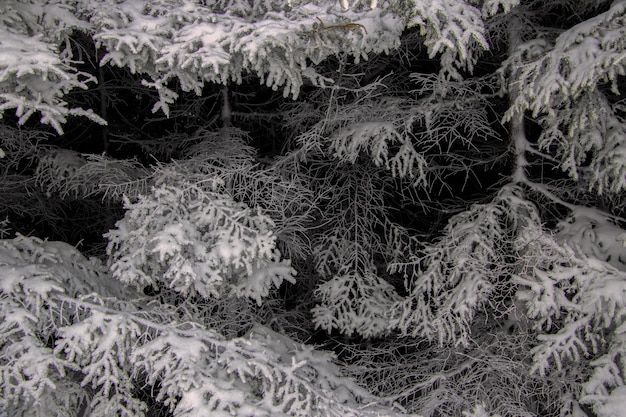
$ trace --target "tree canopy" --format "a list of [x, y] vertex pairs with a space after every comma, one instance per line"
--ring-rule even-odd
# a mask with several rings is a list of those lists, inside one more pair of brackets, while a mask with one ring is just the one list
[[390, 0], [386, 1], [164, 0], [6, 0], [0, 3], [0, 209], [0, 416], [226, 416], [621, 417], [626, 399], [626, 108], [625, 99], [626, 1], [576, 0]]

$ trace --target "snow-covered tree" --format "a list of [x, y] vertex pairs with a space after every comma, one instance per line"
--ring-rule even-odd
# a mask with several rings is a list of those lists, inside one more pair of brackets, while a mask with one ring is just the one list
[[[11, 0], [0, 3], [0, 140], [4, 220], [0, 253], [0, 415], [351, 416], [580, 416], [618, 417], [626, 400], [626, 222], [626, 124], [623, 98], [626, 1], [535, 0], [245, 1], [167, 0]], [[73, 246], [85, 239], [84, 255]]]

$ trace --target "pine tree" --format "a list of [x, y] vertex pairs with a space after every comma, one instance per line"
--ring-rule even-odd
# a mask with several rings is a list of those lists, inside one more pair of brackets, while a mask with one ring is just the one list
[[[0, 415], [212, 415], [359, 416], [420, 414], [424, 416], [618, 416], [624, 403], [626, 267], [623, 193], [626, 182], [623, 87], [626, 2], [475, 0], [361, 2], [139, 0], [67, 1], [11, 0], [0, 5], [0, 103], [5, 223], [1, 250], [0, 307]], [[91, 259], [68, 243], [105, 232], [89, 249]], [[62, 227], [59, 217], [78, 207], [83, 215]], [[31, 233], [68, 242], [42, 240]], [[335, 354], [309, 343], [322, 343]]]

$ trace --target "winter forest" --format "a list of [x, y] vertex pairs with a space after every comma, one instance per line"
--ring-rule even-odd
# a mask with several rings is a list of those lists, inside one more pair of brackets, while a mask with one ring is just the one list
[[626, 413], [626, 98], [626, 0], [0, 0], [0, 417], [375, 417], [624, 417]]

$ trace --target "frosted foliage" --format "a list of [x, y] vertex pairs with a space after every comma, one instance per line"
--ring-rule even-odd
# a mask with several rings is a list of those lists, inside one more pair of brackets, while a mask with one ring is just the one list
[[478, 404], [471, 410], [469, 410], [463, 411], [463, 417], [502, 417], [498, 414], [491, 414], [486, 411], [485, 406], [484, 404]]
[[[373, 100], [369, 99], [359, 101], [357, 106], [343, 106], [338, 109], [333, 121], [335, 125], [328, 141], [328, 150], [340, 161], [354, 164], [362, 154], [369, 154], [375, 165], [389, 170], [394, 177], [405, 178], [410, 181], [416, 186], [426, 186], [426, 161], [413, 145], [414, 136], [413, 131], [413, 125], [422, 118], [420, 113], [407, 102], [389, 97], [381, 97]], [[328, 124], [325, 119], [321, 124]]]
[[281, 260], [272, 229], [274, 225], [270, 218], [235, 201], [226, 194], [219, 192], [219, 183], [208, 180], [206, 185], [183, 183], [176, 186], [162, 185], [155, 187], [150, 195], [140, 197], [137, 202], [126, 201], [127, 212], [125, 218], [117, 223], [117, 227], [108, 233], [109, 243], [107, 249], [110, 259], [110, 267], [114, 277], [125, 283], [142, 287], [150, 285], [155, 288], [166, 287], [187, 295], [196, 293], [205, 298], [232, 294], [253, 299], [260, 303], [272, 286], [278, 287], [285, 280], [294, 282], [295, 271], [288, 260]]
[[318, 286], [315, 293], [320, 300], [320, 304], [312, 309], [314, 323], [319, 327], [329, 332], [335, 329], [349, 336], [355, 333], [365, 337], [380, 336], [388, 332], [389, 327], [387, 313], [393, 302], [399, 299], [392, 285], [377, 275], [373, 264], [361, 246], [354, 242], [334, 237], [323, 242], [324, 249], [318, 251], [317, 262], [318, 268], [326, 269], [328, 273], [337, 268], [331, 279]]
[[[442, 65], [441, 72], [446, 78], [459, 79], [463, 78], [458, 70], [467, 70], [471, 72], [481, 51], [488, 49], [488, 43], [485, 36], [486, 29], [481, 14], [481, 10], [466, 0], [446, 0], [442, 1], [420, 0], [392, 0], [388, 2], [360, 0], [352, 2], [345, 0], [344, 9], [348, 9], [351, 5], [368, 7], [374, 9], [378, 7], [383, 8], [387, 6], [402, 17], [407, 27], [417, 26], [422, 36], [430, 58], [438, 58]], [[488, 1], [483, 7], [483, 14], [494, 14], [500, 4], [507, 10], [516, 4], [515, 0]]]
[[[604, 417], [621, 417], [624, 412], [624, 404], [626, 404], [626, 387], [622, 386], [619, 386], [611, 393], [607, 400], [600, 405], [596, 407], [598, 414]], [[622, 370], [624, 367], [622, 364]]]
[[48, 343], [55, 338], [58, 327], [77, 319], [78, 313], [64, 299], [75, 299], [93, 296], [97, 293], [99, 297], [112, 297], [120, 294], [118, 287], [107, 274], [105, 268], [96, 260], [88, 260], [72, 247], [62, 242], [44, 242], [38, 239], [19, 236], [12, 240], [0, 241], [0, 409], [20, 414], [27, 410], [31, 416], [67, 416], [69, 412], [77, 412], [86, 400], [86, 393], [77, 382], [70, 379], [69, 374], [85, 363], [73, 363], [57, 353]]
[[485, 0], [483, 1], [479, 0], [477, 1], [475, 0], [474, 3], [482, 4], [481, 8], [483, 17], [485, 18], [494, 16], [500, 12], [507, 13], [520, 4], [520, 0]]
[[101, 195], [105, 198], [110, 199], [121, 200], [123, 191], [127, 191], [131, 195], [136, 194], [138, 189], [147, 188], [145, 179], [149, 172], [136, 160], [118, 160], [106, 155], [82, 154], [74, 151], [62, 149], [55, 149], [49, 152], [40, 154], [36, 170], [34, 175], [36, 183], [49, 195], [57, 194], [61, 199], [72, 198], [85, 198], [95, 195]]
[[316, 262], [319, 272], [324, 276], [331, 276], [328, 280], [317, 287], [315, 294], [319, 299], [319, 304], [312, 309], [313, 319], [316, 326], [330, 333], [334, 328], [347, 335], [357, 334], [366, 337], [372, 337], [381, 336], [389, 332], [388, 311], [399, 298], [393, 286], [378, 275], [370, 257], [359, 243], [335, 236], [330, 236], [319, 244], [316, 254]]
[[389, 51], [399, 46], [400, 35], [406, 26], [419, 26], [431, 57], [440, 56], [445, 74], [459, 78], [458, 68], [471, 70], [476, 60], [475, 50], [487, 47], [479, 10], [463, 1], [451, 0], [444, 2], [399, 2], [342, 4], [332, 1], [306, 2], [271, 1], [261, 2], [220, 1], [207, 4], [187, 0], [138, 2], [109, 0], [89, 10], [96, 41], [108, 50], [102, 62], [127, 67], [132, 71], [149, 74], [144, 84], [155, 88], [161, 97], [152, 110], [169, 112], [169, 107], [179, 95], [167, 87], [169, 80], [178, 79], [183, 90], [200, 93], [205, 82], [227, 83], [231, 81], [240, 82], [246, 72], [256, 73], [266, 85], [296, 98], [305, 80], [321, 87], [332, 82], [317, 73], [314, 66], [330, 56], [344, 54], [352, 56], [357, 62], [373, 54]]
[[617, 94], [617, 78], [624, 73], [625, 69], [622, 56], [626, 44], [624, 23], [626, 4], [617, 0], [609, 10], [583, 22], [562, 33], [552, 47], [543, 39], [535, 40], [522, 45], [509, 59], [509, 64], [513, 66], [520, 64], [514, 78], [522, 83], [518, 88], [521, 93], [510, 112], [517, 113], [526, 109], [531, 110], [534, 115], [544, 112], [550, 112], [571, 99], [575, 99], [586, 92], [595, 90], [599, 83], [607, 82], [613, 88], [613, 92]]
[[[415, 98], [387, 96], [383, 82], [375, 82], [356, 90], [357, 98], [346, 100], [336, 91], [337, 103], [328, 104], [333, 117], [324, 117], [296, 138], [306, 152], [317, 152], [320, 148], [343, 164], [358, 164], [368, 157], [375, 166], [389, 171], [392, 177], [401, 179], [414, 187], [430, 188], [437, 179], [440, 162], [432, 154], [449, 155], [448, 149], [458, 145], [470, 148], [474, 146], [475, 141], [482, 143], [499, 139], [499, 133], [494, 130], [489, 114], [490, 98], [477, 92], [485, 87], [484, 81], [469, 81], [455, 82], [442, 79], [438, 74], [411, 74], [411, 86], [415, 87], [410, 94]], [[473, 161], [463, 161], [458, 169], [470, 170]], [[353, 92], [343, 94], [349, 97]]]
[[622, 229], [611, 222], [599, 211], [589, 208], [579, 207], [559, 224], [557, 236], [562, 239], [569, 245], [577, 248], [585, 255], [608, 263], [614, 267], [626, 272], [626, 254], [620, 237], [626, 232]]
[[553, 45], [542, 39], [534, 40], [520, 46], [505, 63], [504, 70], [511, 73], [509, 82], [519, 93], [504, 118], [508, 120], [528, 110], [539, 119], [544, 128], [538, 145], [545, 149], [555, 150], [563, 169], [576, 179], [583, 176], [591, 188], [601, 193], [620, 193], [626, 188], [625, 111], [623, 104], [609, 100], [611, 93], [619, 96], [618, 79], [626, 74], [623, 56], [626, 49], [626, 3], [617, 1], [608, 11], [583, 22], [562, 33]]
[[592, 209], [578, 208], [559, 224], [557, 233], [551, 234], [544, 229], [535, 207], [522, 197], [520, 188], [506, 186], [492, 202], [474, 206], [450, 220], [440, 241], [425, 245], [412, 262], [391, 264], [391, 271], [404, 273], [409, 296], [395, 304], [390, 312], [390, 326], [408, 335], [423, 337], [445, 344], [469, 344], [473, 339], [472, 331], [478, 309], [498, 307], [498, 302], [491, 297], [495, 287], [502, 291], [505, 278], [515, 287], [517, 301], [524, 304], [531, 325], [536, 334], [536, 343], [532, 350], [532, 371], [544, 376], [551, 372], [560, 372], [582, 363], [589, 367], [589, 372], [583, 381], [579, 402], [590, 406], [602, 417], [611, 416], [623, 393], [626, 346], [626, 275], [623, 262], [623, 248], [619, 239], [625, 232], [609, 222], [606, 216]]
[[[378, 270], [376, 262], [381, 259], [389, 260], [401, 258], [416, 245], [406, 230], [390, 221], [384, 209], [385, 187], [379, 181], [380, 171], [356, 164], [341, 167], [341, 187], [333, 187], [322, 209], [328, 217], [327, 231], [317, 236], [313, 241], [314, 264], [316, 271], [323, 279], [317, 286], [315, 293], [319, 303], [313, 310], [313, 320], [316, 326], [329, 332], [335, 330], [348, 335], [356, 334], [366, 337], [381, 336], [389, 331], [387, 311], [398, 298], [395, 288], [385, 279], [385, 271]], [[323, 182], [324, 192], [329, 185]]]
[[102, 61], [129, 68], [134, 72], [146, 72], [151, 78], [145, 82], [159, 91], [161, 99], [153, 109], [167, 111], [178, 95], [166, 87], [169, 79], [177, 78], [184, 90], [200, 92], [205, 82], [226, 83], [230, 81], [241, 82], [244, 73], [251, 72], [260, 76], [265, 84], [275, 89], [283, 89], [285, 95], [297, 96], [305, 79], [321, 86], [329, 81], [317, 74], [312, 65], [340, 52], [345, 52], [359, 59], [366, 58], [368, 53], [380, 53], [398, 46], [402, 25], [398, 18], [383, 10], [343, 10], [335, 2], [293, 3], [272, 1], [264, 2], [219, 2], [208, 5], [187, 0], [168, 2], [107, 2], [106, 7], [95, 8], [91, 21], [96, 29], [95, 39], [109, 51]]
[[[578, 99], [555, 111], [556, 117], [552, 116], [541, 117], [540, 121], [544, 128], [539, 139], [539, 145], [546, 149], [553, 147], [561, 157], [561, 166], [572, 178], [587, 181], [590, 189], [595, 189], [600, 193], [618, 193], [626, 189], [626, 119], [626, 108], [618, 104], [611, 104], [604, 95], [595, 90], [584, 94]], [[588, 155], [592, 155], [591, 162]]]
[[78, 108], [69, 108], [63, 97], [74, 88], [86, 89], [96, 81], [91, 75], [78, 71], [71, 66], [72, 62], [66, 37], [68, 31], [75, 28], [82, 29], [86, 25], [75, 17], [70, 7], [59, 1], [47, 2], [45, 6], [36, 3], [7, 0], [0, 3], [0, 117], [8, 110], [14, 110], [20, 124], [24, 123], [37, 112], [40, 116], [39, 123], [51, 125], [60, 134], [68, 116], [77, 115], [85, 116], [99, 123], [106, 123], [91, 111]]
[[[624, 355], [626, 351], [626, 273], [595, 257], [593, 246], [583, 244], [590, 241], [589, 236], [583, 236], [582, 246], [575, 250], [557, 241], [554, 237], [533, 229], [528, 229], [519, 235], [518, 246], [525, 260], [524, 265], [513, 278], [521, 287], [517, 297], [526, 303], [527, 312], [538, 332], [538, 344], [532, 351], [534, 365], [533, 370], [544, 374], [551, 368], [562, 369], [585, 358], [591, 358], [592, 375], [583, 385], [583, 394], [580, 401], [592, 405], [595, 411], [603, 417], [612, 415], [609, 411], [617, 398], [621, 395], [620, 387], [624, 385]], [[607, 234], [599, 233], [596, 243], [606, 238]], [[597, 225], [596, 232], [602, 232], [602, 227]], [[580, 220], [581, 214], [576, 212], [576, 218]], [[602, 225], [596, 217], [595, 224]]]
[[535, 224], [539, 222], [534, 206], [518, 196], [519, 190], [505, 187], [498, 197], [488, 204], [478, 204], [451, 219], [445, 229], [442, 237], [438, 242], [426, 245], [411, 262], [391, 264], [390, 271], [404, 274], [406, 287], [410, 295], [395, 304], [392, 310], [390, 324], [405, 334], [424, 337], [442, 344], [455, 343], [464, 345], [469, 343], [472, 323], [477, 310], [488, 298], [497, 282], [507, 270], [507, 259], [509, 255], [506, 243], [515, 236], [517, 229], [526, 223]]
[[203, 181], [207, 175], [217, 175], [228, 187], [228, 192], [237, 201], [244, 201], [249, 206], [262, 208], [264, 214], [270, 217], [274, 223], [273, 230], [280, 244], [281, 251], [284, 256], [292, 258], [305, 258], [310, 251], [309, 232], [308, 228], [318, 208], [315, 194], [308, 188], [306, 180], [299, 178], [285, 178], [279, 170], [260, 168], [256, 162], [255, 151], [245, 143], [240, 131], [235, 131], [231, 128], [227, 132], [233, 136], [225, 135], [224, 129], [214, 132], [203, 132], [202, 142], [188, 148], [185, 152], [189, 159], [177, 163], [184, 171], [183, 178], [195, 178], [199, 181]]
[[472, 71], [477, 60], [479, 51], [488, 49], [488, 44], [485, 35], [485, 29], [480, 10], [464, 1], [454, 0], [433, 1], [427, 0], [414, 0], [410, 2], [412, 16], [407, 26], [419, 26], [420, 34], [425, 37], [424, 43], [428, 50], [429, 57], [433, 58], [439, 55], [442, 67], [441, 72], [447, 77], [454, 79], [462, 79], [459, 69]]
[[244, 336], [228, 340], [223, 335], [179, 314], [184, 312], [159, 303], [147, 303], [129, 288], [123, 288], [129, 301], [122, 300], [118, 284], [97, 261], [84, 258], [76, 249], [60, 242], [43, 242], [31, 237], [0, 241], [0, 402], [0, 410], [11, 415], [40, 416], [140, 417], [151, 414], [146, 404], [135, 396], [143, 387], [154, 393], [154, 400], [168, 407], [173, 416], [318, 416], [322, 417], [373, 416], [401, 417], [401, 413], [376, 405], [379, 401], [342, 374], [333, 355], [298, 343], [263, 326], [256, 325]]
[[169, 406], [175, 416], [188, 416], [205, 415], [229, 417], [234, 416], [391, 416], [400, 415], [376, 406], [359, 406], [360, 402], [375, 399], [348, 378], [342, 377], [337, 366], [333, 364], [333, 356], [299, 344], [263, 326], [255, 325], [245, 336], [228, 341], [216, 339], [201, 332], [194, 338], [164, 332], [135, 351], [133, 358], [134, 363], [148, 374], [150, 385], [162, 380], [157, 398]]
[[157, 90], [159, 97], [152, 110], [169, 114], [169, 107], [180, 95], [170, 85], [176, 79], [184, 91], [193, 91], [200, 95], [206, 83], [241, 82], [246, 73], [257, 74], [265, 85], [296, 98], [305, 81], [317, 86], [332, 84], [332, 80], [319, 74], [314, 67], [328, 57], [346, 54], [358, 62], [373, 54], [388, 52], [400, 46], [400, 35], [406, 27], [418, 26], [431, 58], [439, 57], [445, 77], [460, 78], [459, 70], [472, 70], [478, 51], [487, 48], [480, 10], [462, 0], [430, 1], [353, 2], [319, 1], [314, 2], [286, 1], [243, 2], [239, 1], [204, 2], [189, 0], [162, 1], [158, 0], [81, 2], [32, 0], [27, 2], [11, 0], [2, 2], [0, 25], [0, 113], [13, 108], [22, 124], [36, 112], [41, 114], [40, 122], [51, 125], [60, 133], [69, 115], [83, 115], [101, 124], [106, 122], [90, 110], [69, 108], [63, 97], [74, 88], [86, 89], [97, 80], [90, 75], [77, 70], [70, 46], [71, 31], [78, 30], [90, 34], [97, 44], [106, 50], [99, 64], [111, 64], [145, 75], [144, 84]]
[[90, 314], [78, 323], [59, 328], [56, 336], [60, 338], [55, 347], [55, 352], [58, 356], [67, 358], [69, 362], [79, 367], [83, 373], [81, 385], [90, 387], [98, 393], [91, 401], [92, 412], [93, 416], [105, 416], [114, 413], [126, 416], [142, 415], [147, 405], [133, 397], [134, 386], [129, 365], [129, 355], [142, 332], [141, 326], [119, 313], [107, 313], [92, 310]]

